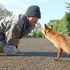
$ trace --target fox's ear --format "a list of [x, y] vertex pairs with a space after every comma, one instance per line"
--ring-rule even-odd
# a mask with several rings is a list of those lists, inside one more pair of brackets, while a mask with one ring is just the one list
[[53, 29], [53, 25], [51, 25], [52, 30]]
[[46, 24], [44, 24], [46, 30], [48, 28]]

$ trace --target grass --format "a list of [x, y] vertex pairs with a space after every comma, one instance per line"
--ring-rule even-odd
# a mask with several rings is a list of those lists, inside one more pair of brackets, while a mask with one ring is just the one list
[[4, 51], [4, 49], [1, 45], [0, 47], [0, 53], [3, 53]]

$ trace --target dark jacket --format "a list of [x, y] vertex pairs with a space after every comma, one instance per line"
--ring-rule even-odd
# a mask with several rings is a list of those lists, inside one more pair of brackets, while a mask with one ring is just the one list
[[21, 14], [22, 15], [14, 16], [16, 15], [5, 17], [7, 18], [3, 18], [0, 22], [0, 33], [4, 33], [5, 35], [5, 39], [7, 44], [18, 45], [19, 43], [19, 39], [20, 39], [25, 35], [31, 32], [31, 31], [34, 27], [31, 26], [26, 18], [26, 16]]

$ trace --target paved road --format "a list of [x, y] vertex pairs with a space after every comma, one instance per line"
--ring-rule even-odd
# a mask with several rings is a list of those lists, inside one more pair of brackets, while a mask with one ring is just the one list
[[69, 60], [70, 58], [68, 58], [67, 54], [63, 52], [62, 55], [62, 56], [59, 61], [55, 61], [54, 58], [56, 57], [57, 51], [57, 50], [51, 42], [45, 38], [24, 38], [20, 40], [20, 42], [19, 47], [20, 45], [19, 49], [22, 51], [22, 55], [16, 56], [2, 56], [1, 54], [0, 59], [0, 70], [70, 70], [70, 61]]

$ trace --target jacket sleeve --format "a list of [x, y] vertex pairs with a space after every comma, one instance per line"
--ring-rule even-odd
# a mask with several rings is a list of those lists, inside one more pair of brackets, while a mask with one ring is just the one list
[[6, 34], [6, 41], [8, 44], [17, 45], [19, 44], [19, 39], [18, 38], [20, 34], [19, 26], [17, 26], [11, 25], [10, 29], [7, 30], [5, 34]]
[[5, 33], [6, 38], [6, 42], [7, 44], [18, 45], [19, 43], [19, 39], [18, 38], [20, 34], [21, 30], [21, 28], [18, 22], [19, 21], [12, 20], [14, 21], [10, 23], [12, 24], [7, 26], [10, 26], [6, 28], [8, 28]]

